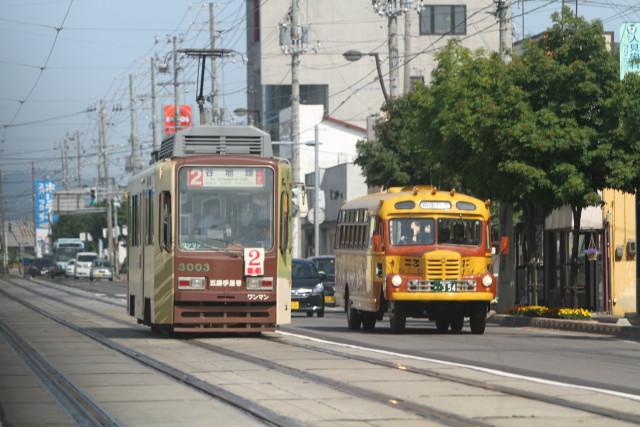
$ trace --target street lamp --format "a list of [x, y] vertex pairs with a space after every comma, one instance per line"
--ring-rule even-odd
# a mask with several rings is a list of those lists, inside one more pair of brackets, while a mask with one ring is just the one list
[[382, 90], [385, 102], [389, 102], [389, 96], [387, 92], [382, 74], [381, 65], [378, 52], [363, 53], [357, 50], [350, 50], [343, 53], [343, 57], [348, 61], [353, 62], [357, 61], [361, 59], [363, 55], [371, 56], [375, 59], [379, 82]]
[[237, 108], [232, 112], [237, 116], [242, 117], [247, 116], [248, 118], [248, 124], [250, 125], [254, 125], [254, 121], [254, 119], [253, 121], [254, 114], [257, 119], [256, 121], [259, 125], [260, 123], [260, 110], [251, 109], [243, 108]]

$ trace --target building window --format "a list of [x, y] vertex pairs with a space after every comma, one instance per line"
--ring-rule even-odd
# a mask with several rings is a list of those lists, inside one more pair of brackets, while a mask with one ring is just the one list
[[436, 35], [451, 34], [462, 35], [466, 34], [466, 6], [459, 5], [453, 6], [423, 6], [420, 11], [420, 35]]

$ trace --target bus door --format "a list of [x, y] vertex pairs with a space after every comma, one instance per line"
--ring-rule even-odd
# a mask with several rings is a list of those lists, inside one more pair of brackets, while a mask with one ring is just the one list
[[384, 233], [383, 220], [378, 217], [372, 217], [370, 220], [370, 225], [373, 230], [371, 241], [371, 260], [370, 267], [374, 293], [373, 298], [379, 299], [383, 288], [384, 280], [386, 274], [385, 269], [385, 260]]

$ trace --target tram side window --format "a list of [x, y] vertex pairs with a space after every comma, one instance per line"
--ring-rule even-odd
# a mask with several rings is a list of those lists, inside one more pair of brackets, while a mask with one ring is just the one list
[[139, 199], [139, 195], [134, 195], [129, 199], [131, 200], [130, 207], [130, 221], [129, 221], [131, 229], [130, 234], [130, 247], [137, 247], [139, 242], [138, 238], [139, 234], [138, 228], [139, 218], [139, 205], [138, 207]]
[[171, 251], [172, 245], [172, 237], [171, 233], [172, 229], [172, 210], [171, 195], [167, 190], [160, 193], [160, 207], [159, 211], [160, 227], [160, 244], [161, 248], [169, 252]]
[[153, 206], [153, 194], [152, 190], [149, 190], [146, 197], [147, 203], [147, 217], [146, 221], [147, 225], [146, 230], [146, 245], [153, 245], [154, 231], [153, 222], [154, 218], [153, 213], [154, 213]]

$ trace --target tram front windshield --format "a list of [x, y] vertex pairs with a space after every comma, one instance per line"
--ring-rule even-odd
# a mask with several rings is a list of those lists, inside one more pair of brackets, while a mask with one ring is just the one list
[[179, 173], [179, 245], [182, 250], [195, 251], [232, 249], [240, 249], [244, 247], [261, 247], [268, 250], [273, 246], [274, 212], [273, 204], [274, 196], [274, 174], [272, 169], [264, 167], [203, 167], [182, 167]]

